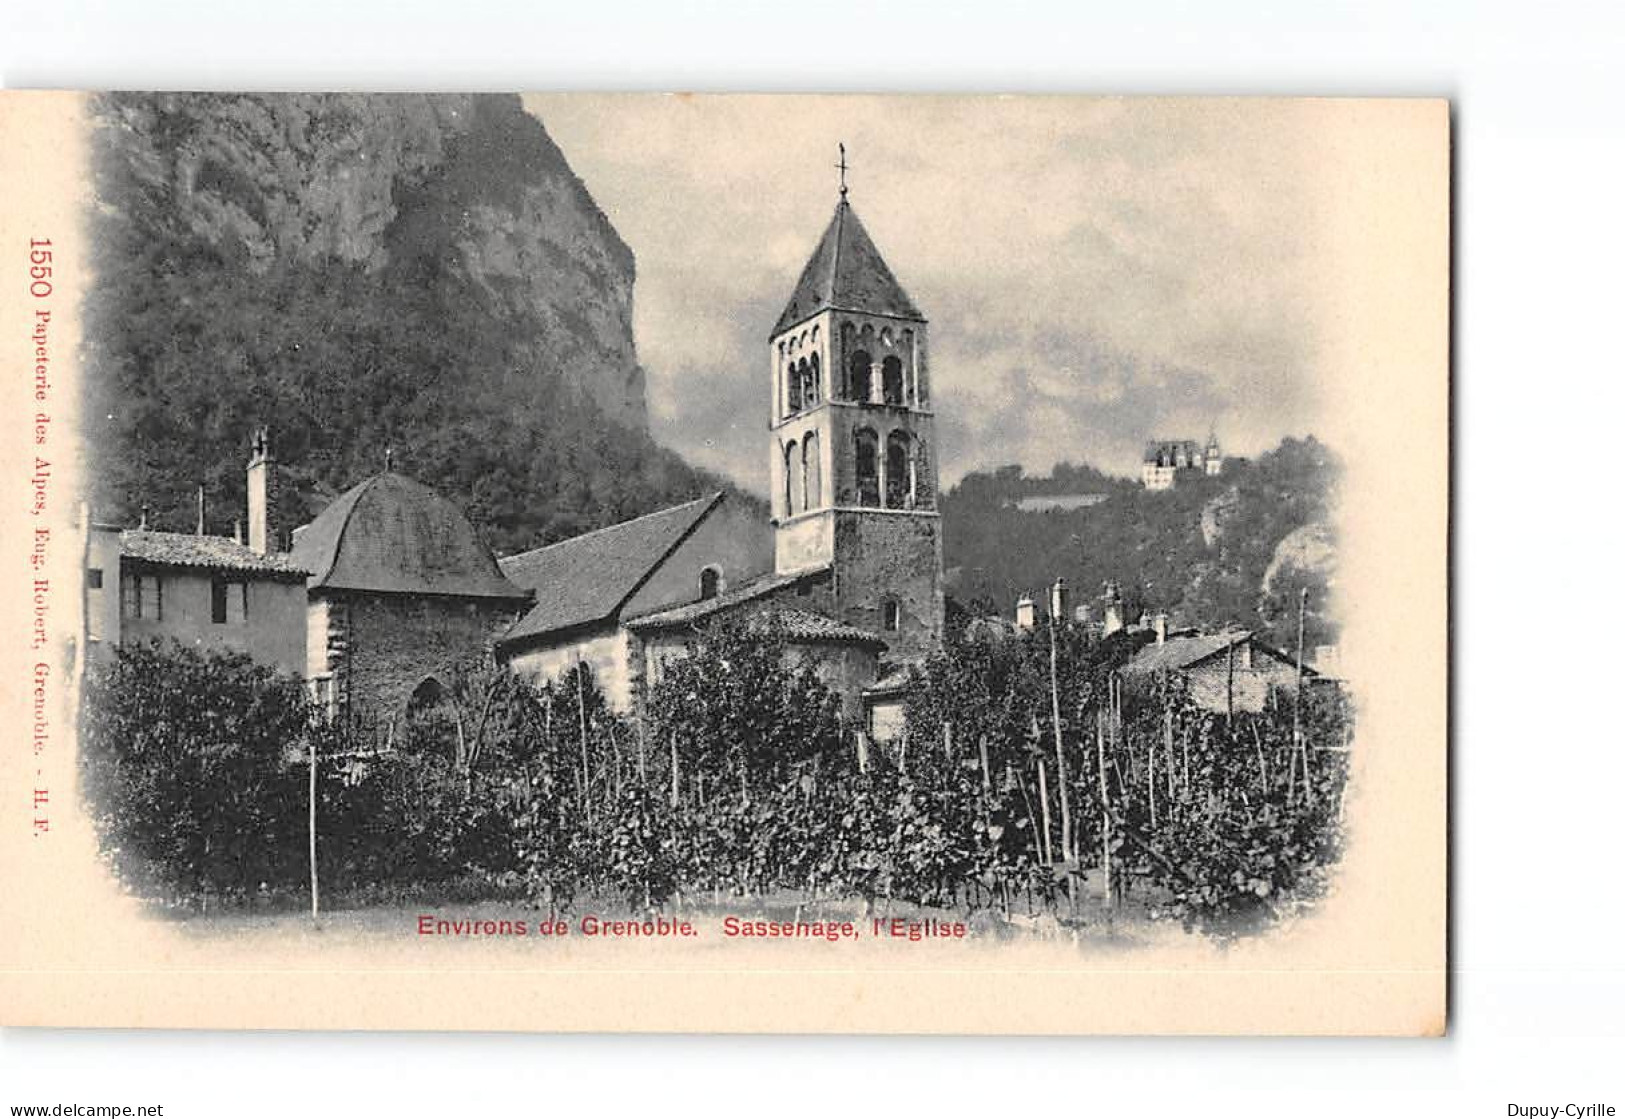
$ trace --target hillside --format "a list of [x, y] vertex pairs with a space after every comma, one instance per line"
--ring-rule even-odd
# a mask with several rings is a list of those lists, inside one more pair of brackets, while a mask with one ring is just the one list
[[[1309, 645], [1336, 640], [1336, 622], [1326, 611], [1335, 544], [1328, 528], [1339, 468], [1327, 447], [1311, 439], [1290, 439], [1255, 460], [1232, 459], [1220, 478], [1195, 476], [1166, 492], [1147, 492], [1138, 483], [1105, 475], [1089, 467], [1062, 463], [1047, 477], [1026, 477], [1018, 466], [970, 474], [943, 497], [944, 549], [951, 594], [965, 611], [1009, 615], [1017, 595], [1038, 593], [1057, 577], [1064, 577], [1083, 599], [1096, 596], [1106, 579], [1121, 583], [1132, 611], [1164, 609], [1196, 625], [1234, 624], [1267, 630], [1284, 645], [1295, 641], [1298, 588], [1311, 588], [1306, 637]], [[1105, 499], [1082, 507], [1026, 511], [1017, 504], [1040, 494], [1100, 494]]]
[[243, 505], [242, 469], [252, 428], [267, 423], [292, 484], [290, 520], [308, 517], [347, 486], [379, 470], [390, 447], [398, 468], [445, 492], [468, 510], [499, 550], [519, 549], [628, 517], [723, 485], [652, 442], [645, 429], [644, 381], [631, 334], [635, 260], [540, 124], [512, 96], [121, 94], [96, 99], [95, 278], [87, 303], [87, 440], [94, 457], [96, 516], [127, 523], [147, 504], [158, 527], [191, 528], [198, 485], [206, 487], [211, 531], [227, 533]]

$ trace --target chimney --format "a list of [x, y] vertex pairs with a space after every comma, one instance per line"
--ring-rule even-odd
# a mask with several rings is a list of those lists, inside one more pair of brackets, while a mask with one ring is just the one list
[[1168, 625], [1168, 614], [1160, 611], [1152, 617], [1151, 622], [1157, 644], [1162, 644], [1166, 642]]
[[1120, 592], [1115, 582], [1107, 582], [1105, 587], [1102, 635], [1107, 636], [1123, 630], [1125, 625], [1123, 607]]
[[1068, 621], [1069, 589], [1063, 579], [1058, 578], [1050, 589], [1050, 616], [1055, 625], [1063, 625]]
[[250, 459], [247, 469], [248, 543], [253, 552], [263, 555], [277, 551], [276, 524], [277, 520], [278, 490], [276, 464], [270, 448], [268, 429], [261, 425], [253, 434]]
[[1031, 631], [1036, 625], [1036, 610], [1034, 602], [1029, 595], [1023, 594], [1017, 601], [1015, 609], [1015, 624], [1018, 630], [1025, 631]]

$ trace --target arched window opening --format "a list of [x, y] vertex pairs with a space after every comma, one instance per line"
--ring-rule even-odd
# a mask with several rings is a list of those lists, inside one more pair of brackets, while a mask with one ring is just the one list
[[885, 357], [882, 368], [882, 383], [884, 402], [891, 405], [902, 405], [904, 401], [902, 366], [901, 360], [895, 355]]
[[871, 396], [872, 360], [868, 351], [860, 349], [852, 354], [849, 364], [849, 399], [858, 402], [868, 402]]
[[910, 357], [905, 387], [906, 399], [911, 406], [919, 406], [923, 403], [919, 389], [919, 374], [917, 357], [914, 344], [914, 334], [912, 330], [903, 330], [900, 339], [900, 348]]
[[840, 382], [832, 391], [838, 392], [838, 399], [846, 400], [852, 398], [850, 375], [850, 356], [853, 352], [855, 332], [851, 322], [843, 322], [840, 327], [839, 338], [840, 343], [838, 352], [833, 359], [834, 377]]
[[431, 674], [419, 681], [408, 698], [406, 710], [409, 716], [414, 715], [438, 705], [450, 694], [445, 685], [435, 676]]
[[802, 446], [803, 477], [805, 490], [803, 502], [804, 508], [809, 510], [821, 507], [823, 500], [821, 490], [821, 465], [817, 433], [809, 433], [805, 436]]
[[707, 566], [700, 571], [699, 588], [699, 593], [701, 601], [716, 598], [721, 588], [721, 572], [715, 565]]
[[900, 631], [901, 616], [900, 605], [896, 599], [888, 598], [881, 603], [881, 617], [882, 627], [885, 632], [894, 633]]
[[865, 507], [879, 507], [880, 501], [878, 464], [878, 438], [872, 430], [860, 429], [855, 434], [855, 450], [856, 482], [858, 493], [858, 505]]
[[787, 403], [787, 414], [793, 414], [799, 412], [802, 407], [802, 391], [800, 365], [793, 361], [789, 365], [786, 373]]
[[792, 515], [792, 491], [793, 473], [792, 464], [795, 453], [795, 444], [792, 440], [784, 449], [782, 492], [782, 515], [786, 517]]
[[791, 463], [790, 507], [788, 511], [791, 517], [805, 511], [805, 483], [803, 462], [795, 443], [792, 442], [789, 447]]
[[807, 373], [807, 380], [805, 394], [805, 402], [807, 407], [812, 407], [818, 404], [822, 397], [821, 372], [821, 363], [819, 355], [815, 353], [810, 358]]
[[886, 452], [885, 504], [887, 508], [911, 508], [913, 503], [911, 459], [907, 434], [895, 432], [888, 438]]

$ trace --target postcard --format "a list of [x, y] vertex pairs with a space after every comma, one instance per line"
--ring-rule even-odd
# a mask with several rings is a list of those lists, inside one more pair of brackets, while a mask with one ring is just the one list
[[1450, 106], [1430, 100], [1141, 97], [15, 92], [0, 94], [0, 313], [3, 317], [7, 720], [17, 731], [0, 754], [0, 1020], [9, 1025], [438, 1030], [1441, 1035], [1446, 1028]]

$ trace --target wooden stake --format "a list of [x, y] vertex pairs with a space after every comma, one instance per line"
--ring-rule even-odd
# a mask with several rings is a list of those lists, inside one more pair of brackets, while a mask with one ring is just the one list
[[1157, 826], [1157, 805], [1156, 800], [1155, 777], [1156, 742], [1154, 738], [1148, 742], [1147, 761], [1147, 775], [1146, 775], [1150, 825], [1154, 834]]
[[670, 803], [673, 810], [678, 807], [680, 800], [680, 789], [679, 758], [676, 735], [673, 731], [670, 736], [671, 783], [670, 792]]
[[1068, 777], [1064, 754], [1060, 710], [1058, 683], [1058, 655], [1057, 620], [1052, 608], [1049, 628], [1050, 644], [1050, 681], [1052, 722], [1061, 818], [1061, 843], [1063, 858], [1070, 860], [1075, 857], [1068, 789]]
[[1308, 595], [1308, 586], [1300, 587], [1295, 676], [1292, 747], [1299, 754], [1303, 768], [1305, 802], [1313, 800], [1308, 779], [1307, 753], [1303, 748], [1303, 739], [1301, 727], [1301, 709], [1303, 685], [1303, 662], [1306, 608]]
[[[1173, 736], [1173, 716], [1170, 702], [1165, 699], [1164, 741], [1166, 757], [1167, 793], [1171, 805], [1175, 801], [1177, 787], [1176, 778], [1177, 760], [1175, 756]], [[1170, 814], [1174, 809], [1170, 807]]]
[[1113, 905], [1112, 876], [1110, 846], [1111, 829], [1105, 763], [1105, 737], [1103, 713], [1097, 709], [1097, 765], [1101, 803], [1101, 819], [1100, 823], [1103, 887], [1106, 907], [1110, 909]]
[[587, 720], [584, 703], [584, 662], [578, 661], [576, 668], [576, 683], [580, 737], [581, 767], [582, 780], [581, 789], [582, 806], [586, 822], [590, 826], [592, 822], [592, 811], [590, 801], [590, 779]]
[[308, 783], [308, 822], [309, 871], [311, 895], [311, 915], [313, 924], [319, 924], [319, 892], [317, 854], [317, 780], [318, 757], [316, 738], [313, 734], [310, 740], [309, 778]]
[[1038, 759], [1038, 788], [1042, 818], [1042, 853], [1045, 865], [1054, 866], [1054, 857], [1051, 836], [1051, 820], [1046, 775], [1046, 762], [1042, 759]]
[[1234, 709], [1234, 641], [1227, 646], [1227, 679], [1226, 702], [1226, 725], [1227, 733], [1231, 732]]
[[639, 780], [642, 787], [647, 788], [648, 783], [647, 760], [646, 729], [643, 713], [640, 706], [636, 719], [637, 741], [637, 757]]

